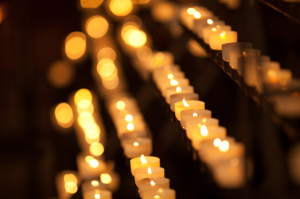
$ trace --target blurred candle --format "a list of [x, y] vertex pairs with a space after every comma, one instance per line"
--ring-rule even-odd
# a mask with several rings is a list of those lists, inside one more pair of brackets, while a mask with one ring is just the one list
[[191, 109], [205, 109], [205, 103], [201, 101], [191, 100], [187, 100], [187, 102], [184, 98], [182, 101], [178, 102], [175, 103], [175, 115], [176, 117], [180, 122], [181, 118], [181, 111]]
[[171, 87], [167, 87], [165, 90], [165, 99], [168, 104], [170, 104], [170, 99], [171, 95], [175, 94], [184, 93], [194, 93], [194, 87], [192, 86], [173, 86]]
[[229, 53], [231, 50], [240, 49], [242, 52], [242, 49], [249, 48], [253, 48], [253, 47], [252, 43], [242, 42], [234, 42], [232, 43], [227, 43], [222, 45], [222, 56], [224, 60], [225, 61], [229, 62]]
[[83, 195], [83, 199], [112, 199], [112, 193], [109, 191], [101, 189], [97, 189], [92, 191], [87, 192], [84, 194]]
[[205, 13], [209, 15], [204, 16], [200, 15], [202, 16], [199, 18], [195, 18], [193, 22], [193, 29], [190, 29], [198, 35], [198, 37], [202, 38], [204, 36], [202, 35], [203, 27], [204, 27], [208, 25], [213, 25], [215, 21], [218, 21], [219, 26], [220, 25], [225, 23], [220, 21], [219, 22], [219, 17], [215, 16], [213, 16], [213, 13], [209, 11], [209, 12]]
[[141, 157], [134, 158], [130, 160], [130, 164], [131, 170], [132, 175], [134, 176], [134, 171], [139, 168], [146, 167], [160, 167], [160, 159], [158, 157], [150, 156], [146, 156], [142, 155]]
[[174, 62], [174, 57], [172, 53], [168, 52], [155, 52], [157, 53], [153, 53], [152, 56], [147, 62], [145, 66], [147, 70], [152, 72], [153, 71], [157, 69], [161, 68], [167, 65], [172, 65]]
[[158, 88], [161, 92], [162, 96], [166, 97], [165, 96], [165, 94], [166, 88], [173, 86], [177, 86], [175, 87], [182, 86], [189, 86], [189, 79], [185, 78], [173, 78], [175, 79], [160, 81], [162, 82], [158, 82], [157, 86]]
[[176, 199], [176, 194], [175, 190], [171, 189], [166, 189], [158, 188], [160, 189], [146, 191], [142, 192], [141, 196], [142, 198], [143, 199], [154, 199], [158, 198], [163, 199]]
[[138, 185], [138, 181], [139, 181], [145, 178], [156, 177], [160, 177], [164, 178], [165, 176], [165, 172], [164, 168], [158, 167], [144, 167], [136, 169], [135, 169], [134, 173], [134, 177], [136, 185]]
[[74, 171], [65, 170], [57, 174], [55, 178], [57, 193], [60, 199], [61, 198], [70, 198], [72, 194], [76, 193], [78, 189], [78, 184], [80, 184], [80, 182], [79, 177], [78, 177], [76, 172]]
[[175, 112], [175, 103], [178, 102], [182, 101], [183, 99], [188, 100], [195, 100], [195, 101], [199, 100], [199, 95], [196, 93], [183, 93], [179, 94], [174, 94], [170, 96], [170, 107], [173, 112]]
[[231, 31], [231, 26], [225, 25], [214, 25], [210, 26], [205, 26], [203, 29], [203, 39], [206, 44], [209, 44], [209, 35], [214, 32], [219, 31]]
[[211, 32], [213, 33], [209, 34], [209, 44], [211, 49], [216, 50], [222, 50], [222, 45], [228, 43], [237, 42], [237, 32], [235, 31], [217, 31], [215, 32]]
[[186, 130], [186, 122], [192, 119], [199, 118], [211, 118], [211, 114], [212, 114], [210, 110], [200, 109], [191, 109], [187, 110], [181, 111], [181, 124], [184, 130], [185, 128]]
[[141, 196], [143, 191], [155, 190], [159, 188], [166, 188], [166, 189], [170, 188], [170, 180], [168, 178], [158, 177], [151, 177], [149, 178], [145, 178], [139, 181], [138, 182], [137, 186], [139, 187], [139, 192]]
[[142, 154], [147, 155], [151, 155], [152, 151], [152, 141], [150, 138], [142, 137], [136, 137], [138, 138], [133, 138], [125, 140], [122, 144], [124, 151], [125, 156], [128, 158], [140, 157]]
[[188, 138], [191, 139], [192, 139], [192, 134], [195, 130], [197, 133], [200, 132], [201, 125], [205, 125], [206, 127], [207, 128], [212, 126], [216, 127], [219, 126], [219, 120], [215, 118], [194, 118], [187, 121], [186, 122], [186, 133]]
[[170, 71], [170, 72], [166, 74], [162, 73], [155, 75], [157, 76], [153, 76], [154, 78], [153, 80], [155, 83], [160, 82], [166, 80], [170, 80], [174, 78], [184, 78], [185, 74], [181, 71]]
[[84, 179], [90, 179], [94, 178], [98, 176], [102, 173], [106, 171], [106, 163], [102, 160], [99, 158], [83, 154], [79, 154], [76, 159], [77, 161], [78, 172], [81, 178]]

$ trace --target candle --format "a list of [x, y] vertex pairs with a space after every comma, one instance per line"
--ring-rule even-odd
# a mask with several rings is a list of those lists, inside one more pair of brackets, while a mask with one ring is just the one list
[[229, 53], [231, 50], [240, 49], [242, 52], [242, 49], [249, 48], [253, 48], [253, 47], [252, 43], [242, 42], [235, 42], [231, 43], [227, 43], [222, 45], [222, 54], [223, 60], [229, 62]]
[[162, 68], [157, 69], [153, 71], [152, 76], [153, 80], [158, 78], [156, 77], [163, 74], [168, 75], [170, 73], [178, 71], [182, 70], [181, 69], [179, 65], [165, 65], [167, 66], [163, 66]]
[[[271, 61], [270, 62], [262, 63], [261, 66], [261, 72], [262, 78], [264, 83], [268, 83], [270, 81], [269, 79], [271, 75], [272, 77], [272, 73], [273, 73], [280, 70], [280, 64], [279, 62]], [[269, 71], [274, 71], [272, 72], [269, 73]], [[268, 76], [268, 72], [269, 74], [269, 78]]]
[[204, 27], [208, 25], [213, 25], [215, 21], [218, 21], [218, 24], [224, 24], [224, 22], [220, 21], [219, 22], [219, 17], [211, 15], [212, 16], [208, 16], [202, 17], [201, 15], [201, 17], [197, 19], [197, 17], [194, 21], [194, 23], [193, 32], [199, 36], [197, 37], [203, 38], [203, 33], [202, 35], [203, 27]]
[[76, 193], [78, 189], [78, 186], [77, 186], [80, 182], [79, 183], [79, 178], [76, 172], [74, 171], [65, 170], [65, 171], [58, 173], [55, 178], [56, 186], [59, 199], [60, 198], [70, 198], [72, 194]]
[[155, 190], [161, 188], [169, 189], [170, 187], [170, 180], [168, 178], [158, 177], [152, 177], [148, 178], [145, 178], [141, 180], [139, 180], [137, 185], [139, 188], [140, 197], [142, 194], [142, 192], [151, 190]]
[[185, 12], [182, 17], [182, 21], [185, 26], [190, 30], [194, 30], [195, 26], [194, 21], [198, 19], [202, 19], [205, 18], [205, 19], [209, 17], [213, 16], [213, 13], [206, 8], [204, 7], [200, 7], [196, 6], [192, 8], [188, 8], [183, 11], [184, 12]]
[[150, 138], [142, 137], [136, 137], [138, 138], [134, 138], [128, 139], [122, 142], [123, 150], [124, 148], [124, 153], [128, 159], [129, 158], [140, 157], [142, 154], [147, 155], [151, 155], [152, 151], [152, 141]]
[[136, 169], [135, 169], [134, 173], [134, 177], [136, 185], [138, 185], [138, 182], [143, 179], [145, 178], [156, 177], [160, 177], [164, 178], [165, 176], [165, 172], [164, 168], [158, 167], [144, 167]]
[[179, 94], [174, 94], [170, 96], [170, 107], [173, 112], [175, 112], [175, 103], [178, 102], [182, 101], [183, 99], [188, 100], [197, 100], [195, 101], [199, 100], [199, 95], [196, 93], [183, 93]]
[[141, 157], [134, 158], [130, 160], [130, 164], [131, 170], [132, 175], [134, 176], [134, 173], [135, 169], [141, 168], [144, 167], [160, 167], [160, 159], [157, 157], [151, 156], [147, 156], [141, 155]]
[[157, 83], [157, 86], [159, 90], [160, 90], [162, 95], [165, 96], [165, 90], [167, 87], [174, 86], [188, 86], [189, 84], [189, 79], [185, 78], [173, 78], [175, 79], [168, 80], [164, 80], [160, 82]]
[[130, 123], [125, 122], [117, 126], [116, 126], [119, 139], [124, 133], [126, 133], [131, 132], [135, 130], [138, 131], [142, 131], [146, 130], [146, 125], [144, 121], [135, 121], [131, 122], [128, 122]]
[[212, 166], [212, 171], [213, 177], [217, 183], [220, 187], [229, 188], [236, 188], [241, 187], [244, 183], [245, 179], [244, 160], [243, 158], [235, 158], [227, 160], [221, 161]]
[[149, 59], [145, 65], [145, 66], [147, 70], [152, 72], [153, 71], [167, 65], [172, 65], [174, 61], [174, 58], [172, 54], [168, 52], [155, 52], [157, 53], [153, 53], [151, 58]]
[[176, 118], [180, 121], [181, 119], [181, 111], [191, 109], [205, 109], [205, 103], [201, 101], [191, 100], [187, 100], [187, 102], [184, 98], [182, 101], [178, 102], [175, 103], [175, 114]]
[[191, 109], [187, 110], [181, 111], [181, 124], [184, 130], [185, 128], [186, 130], [186, 122], [192, 119], [199, 118], [211, 118], [211, 111], [203, 109]]
[[112, 199], [112, 193], [110, 191], [106, 190], [103, 190], [98, 189], [94, 190], [87, 192], [83, 194], [83, 199]]
[[160, 82], [168, 80], [168, 81], [174, 78], [184, 78], [185, 74], [181, 71], [171, 71], [166, 74], [162, 73], [161, 75], [161, 73], [156, 75], [157, 76], [153, 76], [154, 79], [153, 80], [157, 85], [157, 82]]
[[154, 199], [158, 198], [163, 199], [176, 199], [176, 194], [175, 190], [171, 189], [170, 189], [158, 188], [160, 189], [146, 191], [142, 192], [141, 196], [142, 198], [143, 199]]
[[120, 178], [118, 174], [114, 172], [111, 171], [107, 173], [101, 173], [100, 176], [100, 180], [103, 184], [107, 185], [107, 186], [109, 190], [114, 192], [114, 191], [118, 190], [120, 182]]
[[122, 134], [120, 138], [121, 144], [123, 148], [123, 143], [125, 140], [129, 140], [133, 138], [144, 137], [150, 137], [150, 136], [147, 130], [142, 131], [138, 131], [134, 130], [135, 131], [124, 133]]
[[222, 45], [228, 43], [237, 42], [237, 32], [235, 31], [215, 31], [217, 32], [212, 32], [209, 36], [209, 45], [211, 49], [216, 50], [222, 50]]
[[209, 42], [209, 36], [212, 32], [221, 31], [231, 31], [231, 26], [225, 25], [212, 25], [210, 26], [205, 26], [203, 29], [203, 39], [206, 44], [210, 43]]
[[269, 70], [266, 75], [266, 83], [276, 84], [280, 84], [282, 86], [286, 86], [288, 82], [292, 79], [292, 74], [291, 70], [287, 69], [281, 69], [279, 70]]
[[192, 139], [192, 132], [195, 131], [199, 132], [201, 127], [201, 125], [205, 125], [207, 127], [215, 126], [215, 127], [219, 126], [219, 120], [214, 118], [203, 118], [199, 117], [201, 118], [196, 118], [186, 121], [186, 133], [188, 138], [191, 139]]
[[87, 192], [92, 191], [98, 189], [107, 189], [108, 187], [108, 185], [103, 183], [99, 180], [86, 180], [88, 181], [84, 181], [81, 186], [82, 192], [84, 195]]
[[101, 159], [99, 157], [95, 157], [83, 154], [78, 154], [76, 160], [77, 162], [78, 172], [81, 179], [89, 179], [94, 178], [98, 176], [102, 173], [106, 171], [107, 167], [106, 168], [106, 163]]
[[256, 86], [257, 82], [257, 61], [260, 55], [260, 50], [254, 49], [246, 49], [243, 51], [243, 55], [245, 55], [241, 58], [242, 64], [238, 66], [241, 66], [241, 68], [238, 68], [239, 72], [244, 76], [245, 82], [247, 85], [252, 86]]
[[170, 99], [171, 95], [175, 94], [184, 93], [194, 93], [194, 87], [192, 86], [170, 86], [172, 87], [167, 87], [165, 90], [165, 99], [168, 104], [170, 104]]

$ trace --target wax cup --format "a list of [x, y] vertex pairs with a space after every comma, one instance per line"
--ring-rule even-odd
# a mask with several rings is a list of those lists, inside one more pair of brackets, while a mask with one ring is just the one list
[[[138, 185], [138, 181], [139, 181], [145, 178], [156, 177], [165, 177], [165, 172], [164, 168], [158, 167], [141, 167], [143, 168], [139, 168], [134, 171], [134, 177], [136, 185]], [[151, 170], [151, 171], [149, 174], [149, 170]]]
[[181, 111], [191, 109], [205, 109], [205, 103], [201, 101], [190, 100], [186, 100], [188, 101], [185, 101], [187, 105], [185, 105], [183, 101], [177, 102], [175, 104], [175, 115], [176, 117], [180, 122], [181, 118]]
[[185, 110], [181, 112], [181, 127], [182, 125], [183, 129], [186, 129], [186, 122], [192, 119], [199, 118], [211, 118], [211, 113], [212, 115], [211, 111], [203, 109], [188, 109], [190, 110]]
[[160, 167], [160, 159], [158, 157], [150, 156], [145, 156], [146, 161], [147, 162], [143, 164], [141, 158], [141, 157], [134, 158], [130, 160], [130, 164], [131, 170], [132, 175], [134, 176], [134, 170], [139, 168], [146, 167]]
[[93, 199], [97, 198], [106, 199], [112, 199], [112, 193], [110, 191], [97, 189], [92, 191], [87, 192], [84, 194], [83, 195], [83, 199]]
[[175, 103], [178, 102], [182, 101], [183, 99], [188, 100], [193, 100], [198, 101], [199, 99], [199, 95], [196, 93], [183, 93], [179, 94], [174, 94], [170, 96], [170, 107], [173, 112], [175, 112]]
[[235, 31], [215, 31], [217, 32], [212, 32], [209, 36], [209, 45], [211, 49], [216, 50], [222, 50], [222, 45], [228, 43], [237, 42], [237, 32]]
[[170, 104], [170, 99], [171, 95], [175, 94], [186, 93], [194, 93], [194, 87], [192, 86], [170, 86], [172, 87], [167, 87], [165, 90], [165, 98], [167, 103]]
[[166, 189], [170, 188], [170, 180], [168, 178], [158, 177], [152, 177], [148, 178], [145, 178], [139, 181], [138, 181], [137, 185], [139, 188], [139, 190], [140, 196], [142, 192], [151, 190], [155, 190], [159, 188], [166, 188]]
[[195, 131], [200, 131], [199, 125], [201, 128], [201, 125], [205, 125], [207, 128], [212, 126], [216, 127], [219, 126], [219, 120], [215, 118], [193, 118], [195, 119], [191, 119], [186, 122], [186, 133], [188, 138], [191, 139], [192, 137], [192, 132]]
[[176, 199], [176, 194], [175, 190], [171, 189], [164, 189], [158, 188], [160, 189], [153, 190], [142, 192], [141, 196], [142, 198], [143, 199], [154, 199], [159, 197], [161, 199]]
[[122, 144], [123, 145], [124, 153], [128, 158], [140, 157], [142, 154], [147, 155], [151, 155], [152, 151], [152, 141], [150, 138], [140, 137], [136, 137], [138, 138], [133, 138], [125, 140]]

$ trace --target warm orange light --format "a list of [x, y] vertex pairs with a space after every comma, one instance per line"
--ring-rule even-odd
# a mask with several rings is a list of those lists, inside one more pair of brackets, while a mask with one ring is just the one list
[[181, 88], [179, 87], [177, 87], [176, 90], [176, 92], [179, 92], [177, 93], [181, 92]]
[[208, 134], [208, 130], [206, 126], [204, 125], [202, 125], [200, 129], [201, 135], [203, 136], [207, 136]]
[[86, 138], [93, 140], [97, 139], [100, 135], [100, 129], [99, 127], [97, 128], [89, 129], [85, 129], [85, 134]]
[[107, 89], [111, 90], [116, 88], [119, 84], [119, 80], [118, 76], [113, 76], [115, 77], [111, 80], [106, 80], [106, 78], [103, 78], [102, 80], [103, 86]]
[[172, 2], [159, 2], [154, 5], [152, 9], [152, 14], [155, 19], [161, 22], [165, 22], [170, 21], [174, 18], [176, 11], [176, 9]]
[[85, 27], [86, 31], [90, 37], [95, 38], [99, 38], [105, 35], [108, 30], [109, 26], [108, 22], [107, 21], [104, 17], [97, 15], [90, 17], [87, 21]]
[[154, 181], [150, 181], [151, 186], [155, 186], [155, 182]]
[[84, 8], [96, 8], [100, 6], [102, 4], [103, 0], [80, 0], [81, 7]]
[[118, 101], [116, 104], [116, 108], [119, 110], [123, 110], [125, 107], [126, 106], [124, 102], [122, 101]]
[[146, 32], [144, 32], [140, 30], [132, 30], [130, 34], [128, 39], [129, 39], [128, 41], [129, 45], [133, 46], [134, 47], [139, 47], [143, 46], [146, 42], [147, 41], [147, 37], [145, 33]]
[[187, 12], [189, 15], [192, 15], [197, 11], [193, 8], [189, 8], [188, 7]]
[[129, 123], [127, 124], [127, 128], [129, 131], [133, 131], [134, 129], [134, 124], [133, 123]]
[[159, 195], [155, 195], [154, 198], [159, 199], [161, 197]]
[[147, 46], [143, 46], [139, 48], [138, 47], [137, 53], [136, 51], [137, 56], [141, 61], [145, 61], [150, 59], [152, 55], [152, 50]]
[[57, 105], [55, 109], [55, 117], [59, 125], [64, 128], [68, 128], [73, 124], [73, 120], [74, 121], [72, 108], [66, 103], [61, 103]]
[[89, 112], [89, 113], [93, 114], [94, 110], [94, 107], [92, 103], [88, 100], [83, 100], [79, 102], [77, 107], [77, 111], [79, 114], [85, 111]]
[[101, 156], [103, 154], [104, 150], [104, 148], [102, 144], [98, 142], [94, 142], [96, 143], [91, 144], [89, 149], [92, 155], [93, 154], [95, 156]]
[[69, 34], [66, 39], [65, 42], [65, 52], [68, 57], [69, 58], [73, 60], [80, 59], [78, 58], [82, 57], [86, 50], [86, 36], [81, 32], [74, 32], [70, 34]]
[[214, 32], [218, 30], [216, 28], [212, 28], [212, 32], [213, 30]]
[[91, 113], [90, 113], [86, 111], [82, 112], [81, 112], [78, 117], [78, 121], [77, 119], [79, 125], [83, 128], [85, 128], [89, 125], [95, 123], [94, 119]]
[[65, 174], [64, 177], [64, 181], [65, 183], [69, 182], [73, 182], [73, 183], [77, 184], [77, 179], [75, 175], [71, 174]]
[[100, 198], [100, 194], [95, 194], [95, 199], [99, 199]]
[[109, 9], [110, 7], [111, 12], [117, 16], [125, 16], [129, 14], [132, 10], [133, 6], [132, 7], [132, 2], [129, 0], [111, 0], [109, 4]]
[[65, 61], [57, 61], [51, 65], [47, 74], [49, 83], [53, 86], [56, 87], [60, 88], [68, 86], [71, 82], [73, 80], [75, 71], [69, 63]]
[[91, 156], [86, 156], [85, 158], [85, 162], [89, 164], [91, 160], [95, 159]]
[[99, 184], [99, 182], [95, 180], [93, 180], [92, 182], [91, 180], [91, 185], [94, 186], [98, 186]]
[[147, 163], [146, 159], [144, 155], [141, 155], [141, 159], [140, 157], [141, 161], [142, 164], [147, 164]]
[[82, 89], [78, 90], [75, 94], [74, 99], [75, 104], [77, 105], [83, 100], [87, 100], [91, 102], [92, 100], [92, 96], [91, 92], [87, 89]]
[[212, 25], [214, 23], [212, 19], [208, 19], [207, 22], [208, 24]]
[[94, 159], [92, 159], [93, 160], [90, 160], [89, 164], [92, 168], [96, 168], [100, 165], [99, 164], [98, 160]]
[[170, 82], [171, 85], [174, 86], [178, 85], [178, 81], [177, 81], [173, 79], [171, 79]]
[[224, 32], [223, 31], [220, 35], [221, 39], [225, 39], [225, 37], [226, 33]]
[[194, 14], [194, 18], [199, 19], [201, 18], [201, 14], [199, 12], [195, 12]]
[[157, 54], [156, 52], [155, 59], [155, 63], [159, 64], [163, 62], [165, 58], [165, 55], [163, 53], [159, 52]]
[[109, 47], [105, 47], [100, 50], [99, 51], [97, 55], [97, 58], [99, 62], [102, 59], [107, 58], [113, 61], [115, 61], [116, 57], [116, 53], [114, 49]]
[[197, 114], [197, 113], [193, 113], [193, 117], [199, 116]]
[[218, 137], [217, 139], [215, 139], [213, 143], [215, 147], [219, 147], [221, 143], [221, 141]]
[[134, 142], [133, 145], [135, 146], [139, 146], [139, 143], [138, 142]]
[[278, 80], [277, 76], [276, 71], [272, 70], [269, 70], [267, 73], [268, 83], [277, 83], [278, 81]]
[[125, 117], [126, 122], [130, 122], [133, 121], [133, 116], [131, 114], [127, 114]]
[[148, 169], [148, 174], [152, 174], [152, 171], [150, 167]]
[[66, 192], [73, 194], [77, 192], [78, 188], [76, 184], [72, 182], [68, 182], [66, 183], [65, 184], [65, 188]]
[[112, 75], [116, 67], [115, 66], [114, 62], [111, 60], [107, 58], [103, 58], [105, 59], [101, 59], [98, 63], [97, 66], [97, 70], [100, 75], [100, 76], [104, 77], [108, 77], [108, 76]]
[[228, 151], [229, 147], [229, 142], [225, 140], [226, 141], [222, 141], [220, 144], [219, 149], [221, 152], [225, 152]]
[[182, 101], [184, 105], [184, 107], [190, 107], [188, 103], [187, 105], [187, 103], [184, 98]]
[[104, 173], [100, 175], [101, 182], [105, 184], [107, 184], [111, 183], [112, 179], [110, 175], [106, 173]]
[[168, 77], [168, 79], [173, 79], [174, 78], [173, 74], [169, 74]]

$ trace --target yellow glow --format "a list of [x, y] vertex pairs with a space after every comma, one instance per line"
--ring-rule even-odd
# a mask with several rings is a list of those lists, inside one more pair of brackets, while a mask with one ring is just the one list
[[121, 36], [123, 40], [127, 43], [128, 43], [130, 34], [133, 30], [138, 30], [139, 28], [140, 27], [136, 24], [132, 22], [127, 22], [127, 23], [123, 25], [121, 32]]
[[171, 85], [174, 86], [178, 85], [178, 81], [177, 81], [173, 79], [171, 79], [170, 82]]
[[151, 186], [155, 186], [155, 182], [154, 181], [150, 181]]
[[65, 184], [65, 188], [66, 192], [73, 194], [77, 192], [78, 189], [76, 184], [73, 182], [66, 182]]
[[113, 61], [107, 58], [103, 58], [105, 59], [100, 60], [97, 65], [97, 70], [98, 74], [102, 77], [108, 77], [112, 75], [116, 71], [116, 67]]
[[96, 8], [100, 6], [103, 1], [104, 0], [80, 0], [81, 7], [84, 8]]
[[100, 165], [99, 164], [98, 160], [94, 159], [92, 159], [89, 163], [89, 164], [92, 168], [96, 168]]
[[110, 175], [106, 173], [104, 173], [100, 175], [101, 182], [105, 184], [107, 184], [111, 183], [112, 179]]
[[89, 125], [94, 123], [95, 122], [93, 116], [91, 115], [92, 114], [86, 111], [85, 111], [81, 113], [80, 113], [78, 117], [78, 123], [82, 128], [86, 128]]
[[204, 125], [202, 125], [200, 129], [201, 135], [203, 136], [207, 136], [208, 135], [208, 131], [206, 126]]
[[225, 39], [225, 37], [226, 33], [224, 32], [223, 31], [220, 35], [221, 39]]
[[85, 162], [89, 164], [90, 164], [90, 161], [94, 159], [92, 156], [86, 156], [85, 158]]
[[168, 79], [173, 79], [174, 78], [173, 74], [169, 74], [168, 77]]
[[99, 184], [99, 182], [95, 180], [93, 180], [92, 182], [91, 180], [91, 185], [94, 186], [98, 186]]
[[132, 10], [133, 7], [132, 4], [130, 0], [111, 0], [109, 6], [110, 9], [112, 13], [116, 15], [117, 16], [125, 16], [129, 14]]
[[140, 157], [141, 161], [142, 164], [147, 164], [147, 163], [146, 159], [144, 155], [141, 155], [141, 159]]
[[150, 59], [152, 55], [152, 50], [147, 46], [143, 46], [139, 48], [138, 47], [137, 53], [136, 51], [137, 56], [141, 61], [145, 61]]
[[159, 195], [155, 195], [154, 198], [160, 198]]
[[105, 47], [100, 50], [99, 51], [97, 55], [98, 62], [99, 61], [102, 59], [107, 58], [113, 61], [115, 61], [116, 57], [116, 53], [115, 50], [109, 47]]
[[146, 43], [147, 39], [147, 35], [143, 31], [139, 30], [134, 30], [130, 33], [129, 37], [129, 41], [128, 39], [129, 45], [130, 45], [134, 47], [140, 47], [144, 45]]
[[95, 194], [95, 199], [99, 199], [100, 198], [100, 194]]
[[82, 89], [78, 90], [75, 94], [74, 99], [75, 104], [78, 105], [80, 101], [81, 102], [83, 100], [87, 100], [91, 102], [92, 102], [92, 96], [91, 92], [87, 89]]
[[98, 138], [100, 135], [100, 130], [99, 128], [97, 129], [85, 129], [85, 134], [86, 138], [94, 140]]
[[176, 90], [176, 92], [179, 92], [177, 93], [181, 92], [181, 88], [179, 87], [177, 87]]
[[187, 105], [187, 103], [184, 98], [182, 101], [184, 105], [184, 107], [190, 107], [188, 103]]
[[94, 111], [94, 107], [92, 103], [90, 102], [92, 101], [87, 100], [83, 100], [79, 102], [77, 107], [77, 111], [79, 114], [86, 111], [87, 112], [91, 113], [92, 115]]
[[91, 144], [89, 149], [91, 154], [93, 154], [95, 156], [101, 156], [103, 154], [104, 150], [104, 148], [102, 144], [98, 142], [93, 143]]
[[99, 142], [100, 141], [100, 137], [99, 136], [95, 138], [90, 138], [86, 136], [85, 135], [85, 139], [88, 144], [91, 144], [95, 142]]
[[133, 145], [135, 146], [139, 146], [139, 143], [138, 142], [134, 142]]
[[134, 126], [133, 123], [128, 123], [127, 125], [127, 129], [130, 131], [134, 130]]
[[125, 117], [126, 122], [130, 122], [133, 121], [133, 116], [131, 114], [127, 114]]
[[220, 144], [219, 149], [221, 152], [225, 152], [228, 151], [229, 147], [229, 142], [225, 140], [226, 141], [222, 141]]
[[161, 188], [159, 188], [158, 191], [159, 193], [163, 193], [163, 189]]
[[73, 182], [73, 183], [77, 184], [77, 179], [75, 175], [71, 174], [65, 174], [64, 177], [64, 181], [65, 183], [69, 182]]
[[159, 2], [161, 3], [157, 3], [153, 6], [152, 11], [153, 17], [157, 20], [161, 22], [165, 22], [169, 21], [173, 19], [175, 14], [176, 14], [176, 9], [174, 5], [172, 3], [168, 2]]
[[221, 143], [221, 141], [218, 137], [217, 139], [215, 139], [213, 143], [215, 147], [219, 147]]
[[214, 23], [212, 19], [208, 19], [207, 22], [208, 24], [212, 25]]
[[86, 31], [90, 37], [95, 38], [99, 38], [105, 35], [108, 30], [109, 26], [109, 25], [106, 19], [101, 16], [97, 15], [95, 16], [93, 16], [88, 19], [85, 26]]
[[193, 8], [189, 8], [188, 7], [187, 12], [189, 15], [192, 15], [197, 11]]
[[64, 61], [57, 61], [51, 65], [47, 74], [48, 80], [49, 82], [52, 86], [60, 88], [68, 86], [70, 84], [74, 77], [74, 69], [68, 62]]
[[59, 125], [64, 128], [69, 128], [73, 123], [74, 118], [73, 117], [73, 112], [71, 107], [66, 103], [61, 103], [57, 105], [55, 109], [55, 117]]
[[119, 110], [123, 110], [125, 107], [126, 106], [124, 102], [122, 101], [118, 101], [116, 104], [116, 108]]
[[194, 18], [199, 19], [201, 18], [201, 14], [199, 12], [195, 12], [194, 14]]
[[268, 82], [271, 83], [277, 83], [278, 81], [277, 74], [276, 76], [276, 71], [272, 70], [270, 70], [267, 72]]
[[197, 113], [193, 113], [193, 117], [199, 116], [197, 114]]
[[203, 121], [201, 122], [206, 122], [206, 118], [205, 118], [201, 120]]
[[150, 167], [148, 169], [148, 174], [152, 174], [152, 171]]
[[65, 52], [68, 57], [69, 58], [73, 60], [79, 59], [85, 53], [86, 47], [86, 36], [81, 32], [74, 32], [70, 34], [69, 34], [66, 39], [65, 42]]
[[157, 64], [162, 63], [165, 58], [165, 55], [163, 53], [159, 52], [160, 53], [156, 53], [155, 57], [155, 61]]
[[212, 32], [213, 30], [214, 32], [218, 30], [216, 28], [212, 28]]

